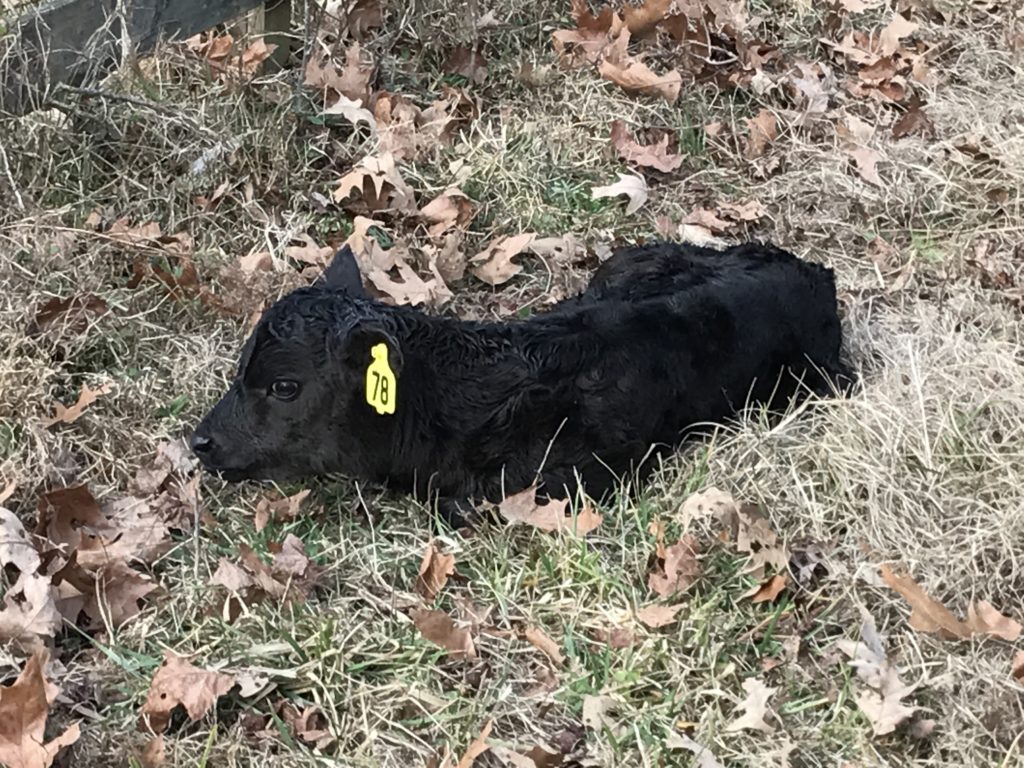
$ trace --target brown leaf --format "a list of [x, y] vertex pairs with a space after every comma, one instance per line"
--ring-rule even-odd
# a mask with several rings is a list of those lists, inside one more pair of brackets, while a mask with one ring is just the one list
[[294, 579], [305, 579], [314, 576], [312, 563], [305, 551], [303, 542], [294, 534], [288, 533], [281, 545], [271, 542], [267, 547], [273, 555], [271, 571], [278, 580], [290, 582]]
[[894, 14], [892, 21], [882, 30], [879, 41], [880, 53], [884, 56], [890, 56], [900, 51], [902, 38], [908, 37], [918, 29], [919, 25], [898, 14]]
[[543, 652], [552, 662], [558, 665], [564, 664], [565, 659], [558, 644], [540, 629], [536, 627], [528, 627], [524, 633], [526, 640], [539, 650]]
[[784, 574], [776, 574], [767, 581], [757, 587], [751, 596], [751, 603], [773, 602], [785, 588], [788, 582], [788, 577]]
[[850, 665], [856, 669], [857, 675], [869, 688], [857, 694], [857, 703], [868, 719], [876, 736], [892, 733], [899, 725], [913, 715], [917, 707], [904, 705], [902, 700], [912, 692], [915, 686], [907, 686], [899, 678], [897, 670], [888, 659], [873, 619], [865, 613], [862, 629], [862, 640], [858, 642], [843, 639], [838, 642], [839, 649], [851, 659]]
[[1021, 624], [1013, 619], [1002, 614], [996, 608], [986, 601], [979, 601], [969, 605], [966, 625], [972, 633], [995, 636], [1008, 642], [1014, 642], [1019, 639], [1024, 629]]
[[105, 382], [95, 389], [92, 389], [83, 383], [77, 401], [72, 405], [66, 407], [59, 403], [55, 403], [55, 415], [43, 421], [44, 427], [50, 427], [59, 423], [72, 423], [81, 417], [85, 409], [100, 398], [113, 392], [111, 385]]
[[665, 555], [662, 562], [648, 575], [648, 584], [651, 590], [660, 596], [667, 597], [687, 590], [696, 580], [700, 573], [700, 566], [697, 557], [700, 549], [696, 538], [691, 534], [686, 534], [676, 543], [665, 548]]
[[563, 755], [557, 752], [551, 753], [538, 746], [534, 747], [524, 754], [499, 746], [492, 746], [490, 752], [499, 759], [506, 768], [555, 768], [563, 764]]
[[936, 632], [945, 639], [965, 639], [971, 636], [971, 629], [952, 614], [945, 606], [928, 596], [922, 588], [908, 575], [898, 574], [887, 564], [882, 564], [880, 568], [881, 575], [886, 585], [900, 593], [913, 608], [909, 621], [910, 626], [919, 632], [932, 633]]
[[453, 554], [441, 552], [438, 540], [433, 540], [425, 546], [415, 585], [415, 591], [423, 597], [428, 603], [432, 602], [447, 582], [448, 578], [455, 573], [455, 558]]
[[486, 59], [480, 51], [472, 49], [464, 45], [458, 45], [451, 53], [444, 66], [444, 72], [451, 74], [456, 74], [464, 77], [469, 81], [481, 84], [486, 80], [488, 72]]
[[212, 586], [223, 586], [232, 592], [239, 593], [255, 584], [254, 578], [248, 572], [225, 557], [221, 557], [217, 569], [208, 582]]
[[735, 732], [741, 730], [759, 730], [766, 733], [774, 732], [774, 727], [765, 722], [765, 717], [769, 712], [767, 704], [769, 698], [775, 693], [777, 689], [768, 687], [760, 680], [756, 678], [749, 678], [742, 683], [747, 695], [743, 702], [739, 705], [743, 710], [743, 715], [726, 726], [726, 732]]
[[258, 531], [266, 527], [270, 520], [280, 520], [289, 521], [293, 520], [298, 516], [302, 502], [312, 493], [309, 489], [304, 489], [291, 496], [278, 499], [264, 497], [258, 501], [255, 511], [256, 524], [254, 528]]
[[1023, 684], [1024, 684], [1024, 650], [1019, 650], [1013, 657], [1011, 668], [1011, 672], [1014, 679]]
[[704, 208], [699, 208], [693, 210], [683, 221], [684, 224], [696, 225], [704, 228], [713, 234], [721, 234], [733, 227], [731, 223], [723, 220], [717, 216], [715, 212]]
[[454, 188], [446, 191], [428, 203], [420, 210], [419, 215], [430, 223], [428, 233], [431, 238], [441, 238], [447, 230], [454, 228], [464, 229], [472, 218], [474, 213], [472, 203], [460, 189]]
[[614, 120], [611, 125], [611, 141], [618, 155], [627, 162], [646, 167], [651, 167], [662, 172], [667, 173], [674, 171], [683, 163], [683, 156], [669, 153], [668, 146], [669, 137], [666, 133], [656, 144], [648, 145], [641, 145], [634, 140], [622, 120]]
[[766, 579], [769, 572], [784, 573], [788, 571], [789, 553], [784, 543], [772, 529], [768, 520], [761, 513], [756, 505], [744, 504], [724, 511], [724, 521], [729, 527], [738, 552], [748, 554], [749, 560], [744, 571], [751, 574], [760, 581]]
[[633, 37], [642, 37], [655, 30], [658, 24], [665, 20], [672, 5], [672, 0], [645, 0], [642, 6], [638, 7], [627, 4], [623, 8], [624, 21]]
[[924, 103], [915, 95], [908, 106], [907, 112], [894, 123], [892, 130], [893, 137], [899, 139], [911, 135], [919, 135], [923, 137], [931, 137], [935, 135], [934, 125], [923, 109]]
[[582, 537], [600, 526], [603, 518], [587, 504], [582, 508], [574, 520], [571, 515], [566, 515], [567, 500], [551, 499], [543, 503], [536, 502], [536, 485], [505, 498], [499, 505], [498, 511], [509, 522], [530, 525], [546, 532], [571, 531]]
[[40, 558], [34, 544], [30, 541], [23, 525], [16, 515], [8, 509], [0, 507], [0, 569], [13, 564], [21, 574], [35, 574], [40, 566]]
[[161, 768], [165, 765], [166, 759], [166, 750], [163, 735], [159, 735], [149, 741], [139, 755], [139, 760], [141, 764], [141, 768]]
[[506, 282], [521, 271], [522, 267], [517, 264], [513, 263], [512, 259], [523, 251], [537, 236], [533, 233], [528, 232], [515, 235], [501, 237], [493, 241], [477, 254], [471, 258], [469, 262], [480, 264], [472, 269], [473, 274], [482, 281], [492, 286], [500, 285]]
[[26, 330], [27, 335], [31, 336], [54, 329], [71, 334], [81, 334], [87, 329], [92, 318], [99, 318], [108, 312], [108, 306], [103, 299], [90, 293], [85, 293], [63, 298], [55, 297], [38, 306], [33, 320]]
[[[393, 270], [397, 270], [399, 279], [395, 279], [389, 272], [382, 269], [372, 269], [367, 276], [374, 287], [392, 299], [396, 305], [424, 305], [439, 306], [450, 300], [453, 295], [433, 265], [433, 277], [426, 281], [400, 256], [395, 254]], [[392, 251], [398, 250], [396, 246]]]
[[609, 6], [604, 6], [597, 16], [592, 15], [585, 0], [572, 0], [572, 14], [577, 24], [577, 29], [569, 30], [557, 30], [552, 35], [554, 47], [561, 60], [569, 66], [578, 66], [584, 64], [595, 64], [603, 56], [613, 40], [617, 38], [624, 27], [624, 23], [620, 16]]
[[692, 753], [696, 761], [695, 768], [724, 768], [711, 751], [684, 734], [672, 730], [666, 740], [666, 748], [671, 750], [678, 749], [684, 749]]
[[484, 726], [481, 732], [471, 743], [459, 761], [456, 768], [471, 768], [474, 764], [477, 758], [489, 750], [489, 746], [487, 740], [493, 727], [493, 720], [488, 720]]
[[108, 562], [136, 560], [150, 563], [170, 549], [169, 528], [144, 498], [125, 497], [107, 502], [101, 508], [85, 485], [51, 491], [42, 495], [38, 505], [38, 521], [35, 533], [63, 551], [66, 556], [76, 552], [78, 565], [93, 573]]
[[28, 660], [15, 682], [9, 686], [0, 686], [0, 764], [14, 768], [48, 768], [52, 765], [60, 750], [76, 742], [80, 735], [78, 723], [71, 725], [59, 736], [49, 742], [45, 741], [46, 726], [50, 705], [60, 691], [47, 681], [43, 671], [48, 658], [48, 651], [38, 649]]
[[682, 77], [678, 71], [673, 70], [663, 75], [657, 74], [638, 59], [625, 54], [625, 48], [629, 38], [629, 30], [623, 30], [613, 49], [613, 53], [600, 61], [598, 65], [599, 74], [628, 92], [660, 97], [671, 104], [677, 100], [681, 89]]
[[756, 159], [765, 153], [767, 146], [777, 138], [778, 125], [776, 117], [770, 110], [762, 109], [755, 118], [745, 120], [749, 134], [744, 150], [744, 156], [748, 159]]
[[662, 605], [652, 604], [636, 610], [636, 616], [638, 620], [646, 626], [653, 629], [667, 626], [675, 622], [678, 613], [685, 607], [683, 604], [671, 605]]
[[143, 600], [161, 588], [150, 578], [131, 568], [122, 561], [113, 561], [100, 568], [92, 579], [86, 594], [88, 598], [84, 604], [83, 610], [93, 621], [94, 626], [103, 626], [104, 619], [108, 621], [116, 629], [140, 613], [139, 601]]
[[57, 595], [48, 578], [24, 571], [4, 596], [4, 606], [0, 612], [0, 642], [9, 642], [23, 650], [32, 650], [42, 647], [44, 641], [52, 639], [62, 627], [63, 620], [55, 602]]
[[384, 151], [377, 157], [365, 157], [358, 166], [340, 179], [332, 195], [336, 202], [345, 201], [355, 193], [359, 194], [360, 202], [368, 211], [374, 212], [388, 210], [404, 214], [416, 214], [416, 208], [413, 191], [404, 180], [396, 167], [394, 156]]
[[722, 215], [737, 222], [752, 222], [760, 220], [766, 213], [765, 207], [757, 199], [749, 199], [744, 201], [730, 202], [723, 203], [719, 205], [719, 210]]
[[288, 245], [283, 250], [284, 256], [300, 262], [317, 266], [328, 266], [334, 254], [334, 249], [329, 246], [319, 246], [310, 236], [303, 233], [293, 238], [293, 242], [300, 242], [302, 245]]
[[153, 677], [147, 698], [143, 705], [141, 726], [159, 734], [165, 731], [170, 722], [173, 710], [180, 705], [184, 707], [191, 721], [195, 722], [207, 714], [219, 698], [227, 693], [235, 684], [234, 676], [200, 669], [171, 651], [165, 651], [164, 660]]
[[458, 626], [452, 618], [442, 611], [423, 609], [416, 608], [410, 612], [410, 617], [416, 627], [425, 639], [447, 650], [450, 656], [454, 658], [476, 658], [477, 654], [474, 642], [468, 628]]
[[625, 212], [628, 216], [634, 213], [648, 200], [648, 188], [644, 178], [634, 174], [627, 174], [617, 173], [618, 181], [610, 185], [592, 187], [591, 194], [594, 199], [614, 197], [625, 195], [630, 199], [626, 207]]
[[353, 42], [346, 51], [346, 59], [340, 73], [333, 61], [312, 57], [307, 64], [303, 84], [321, 90], [330, 89], [333, 93], [326, 96], [325, 103], [332, 104], [335, 94], [341, 94], [350, 100], [366, 102], [370, 96], [370, 85], [375, 69], [372, 61], [358, 42]]

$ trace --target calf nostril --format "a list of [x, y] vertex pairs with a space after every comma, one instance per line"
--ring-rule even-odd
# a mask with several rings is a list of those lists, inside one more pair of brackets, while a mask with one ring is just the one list
[[194, 434], [191, 440], [191, 447], [194, 453], [198, 455], [203, 454], [208, 454], [212, 449], [214, 444], [212, 439], [208, 437], [196, 434]]

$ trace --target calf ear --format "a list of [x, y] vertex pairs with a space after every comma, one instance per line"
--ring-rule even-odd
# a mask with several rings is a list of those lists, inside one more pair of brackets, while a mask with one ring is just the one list
[[362, 322], [349, 332], [345, 352], [346, 363], [354, 368], [365, 369], [372, 361], [371, 349], [375, 346], [382, 343], [386, 345], [388, 352], [388, 363], [395, 375], [399, 374], [403, 364], [403, 357], [402, 352], [394, 337], [379, 324]]
[[351, 248], [346, 244], [337, 252], [332, 261], [320, 278], [320, 283], [333, 290], [343, 290], [354, 296], [366, 297], [361, 278], [359, 268]]

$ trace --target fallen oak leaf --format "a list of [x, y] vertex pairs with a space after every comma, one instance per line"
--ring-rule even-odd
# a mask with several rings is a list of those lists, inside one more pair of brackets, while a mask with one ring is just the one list
[[677, 615], [685, 606], [681, 604], [675, 605], [649, 605], [639, 609], [636, 612], [636, 617], [641, 623], [650, 628], [655, 629], [670, 625], [675, 622]]
[[562, 499], [551, 499], [543, 503], [536, 502], [536, 486], [531, 486], [521, 492], [508, 496], [499, 503], [498, 512], [509, 522], [530, 525], [548, 533], [565, 530], [574, 532], [580, 536], [586, 535], [601, 525], [603, 518], [588, 505], [584, 505], [575, 518], [564, 514], [569, 501]]
[[28, 660], [14, 683], [8, 686], [0, 686], [0, 764], [14, 768], [50, 768], [61, 749], [75, 743], [80, 738], [80, 730], [77, 723], [71, 725], [59, 736], [46, 743], [45, 734], [50, 706], [59, 693], [59, 689], [47, 681], [43, 671], [50, 653], [42, 649], [34, 652]]
[[447, 582], [448, 578], [455, 573], [455, 558], [453, 554], [442, 552], [436, 539], [428, 543], [424, 549], [415, 585], [415, 591], [423, 597], [428, 603], [432, 602]]
[[967, 639], [971, 634], [971, 629], [957, 618], [943, 605], [929, 596], [909, 575], [897, 574], [889, 564], [881, 564], [880, 571], [883, 581], [892, 589], [900, 593], [911, 606], [912, 610], [909, 620], [910, 626], [919, 632], [930, 633], [937, 633], [945, 639]]
[[49, 578], [32, 573], [23, 572], [4, 596], [4, 606], [0, 613], [0, 640], [25, 650], [34, 650], [43, 646], [44, 641], [54, 638], [63, 625], [63, 618], [56, 604], [57, 592], [53, 587]]
[[92, 389], [83, 383], [77, 401], [69, 407], [59, 403], [55, 403], [55, 415], [44, 420], [43, 426], [48, 428], [60, 423], [72, 423], [82, 416], [86, 409], [100, 398], [109, 394], [113, 391], [112, 386], [108, 383], [104, 383], [95, 389]]
[[480, 265], [470, 270], [477, 278], [492, 286], [501, 285], [523, 270], [520, 265], [513, 263], [512, 259], [526, 249], [536, 239], [536, 234], [531, 232], [510, 236], [503, 236], [490, 243], [482, 250], [469, 260]]
[[419, 215], [430, 223], [428, 233], [431, 238], [440, 238], [448, 229], [457, 228], [464, 229], [473, 216], [473, 204], [459, 188], [452, 188], [444, 192], [428, 203], [419, 211]]
[[[346, 51], [344, 67], [339, 71], [331, 59], [321, 61], [318, 57], [311, 57], [307, 64], [302, 84], [324, 91], [328, 89], [347, 98], [353, 102], [365, 103], [370, 96], [370, 83], [375, 70], [373, 63], [367, 61], [360, 43], [356, 40]], [[329, 97], [324, 101], [330, 101]]]
[[641, 145], [633, 139], [622, 120], [614, 120], [611, 125], [611, 141], [614, 148], [620, 157], [627, 162], [646, 167], [650, 167], [665, 173], [669, 173], [679, 168], [684, 158], [680, 155], [670, 153], [668, 149], [669, 136], [664, 134], [656, 144], [648, 145]]
[[663, 560], [648, 576], [648, 587], [659, 596], [668, 597], [687, 590], [696, 580], [700, 574], [700, 566], [697, 557], [700, 550], [699, 544], [694, 534], [686, 534], [678, 542], [665, 548]]
[[488, 74], [487, 63], [486, 59], [479, 49], [472, 49], [464, 45], [459, 45], [452, 51], [443, 68], [446, 73], [459, 75], [479, 85], [484, 83]]
[[140, 727], [158, 734], [164, 732], [169, 724], [173, 712], [179, 705], [184, 707], [191, 721], [196, 722], [208, 713], [214, 706], [219, 698], [231, 690], [235, 683], [234, 676], [197, 668], [184, 658], [170, 651], [165, 651], [164, 659], [152, 679], [149, 692], [142, 708]]
[[477, 653], [474, 641], [468, 628], [458, 626], [454, 620], [447, 614], [441, 611], [417, 608], [410, 611], [410, 617], [422, 636], [429, 641], [445, 649], [452, 658], [476, 658]]
[[912, 692], [916, 686], [908, 686], [900, 680], [895, 666], [889, 661], [872, 617], [863, 611], [864, 615], [861, 632], [862, 639], [858, 642], [842, 639], [837, 644], [841, 651], [850, 657], [849, 665], [856, 669], [857, 675], [869, 688], [859, 692], [856, 698], [858, 705], [869, 721], [876, 736], [892, 733], [898, 726], [912, 716], [918, 708], [914, 706], [906, 706], [902, 700]]
[[591, 194], [593, 199], [613, 198], [624, 194], [630, 199], [625, 211], [627, 215], [635, 212], [648, 200], [648, 189], [645, 179], [637, 175], [617, 173], [618, 181], [610, 185], [592, 187]]
[[1022, 684], [1024, 684], [1024, 650], [1020, 650], [1014, 655], [1011, 666], [1011, 671], [1012, 677]]
[[599, 62], [598, 69], [600, 75], [628, 92], [661, 97], [670, 105], [677, 100], [682, 86], [682, 76], [678, 71], [673, 70], [663, 75], [657, 74], [638, 59], [624, 55], [618, 59], [606, 58]]
[[1002, 614], [996, 608], [986, 601], [969, 604], [966, 625], [972, 633], [995, 636], [1008, 642], [1014, 642], [1019, 639], [1024, 629], [1021, 624], [1013, 619]]
[[351, 100], [343, 94], [339, 94], [336, 101], [323, 109], [321, 115], [338, 115], [344, 118], [354, 125], [364, 122], [369, 126], [371, 133], [376, 134], [378, 130], [377, 122], [373, 114], [364, 107], [361, 99]]
[[784, 574], [774, 574], [767, 582], [757, 585], [750, 594], [752, 603], [773, 602], [785, 588], [788, 583], [788, 577]]
[[22, 574], [34, 574], [40, 567], [41, 563], [39, 555], [35, 547], [29, 539], [22, 523], [16, 515], [8, 509], [0, 507], [0, 568], [12, 565]]
[[150, 740], [139, 754], [139, 761], [141, 764], [141, 768], [162, 768], [166, 762], [166, 749], [164, 739], [162, 735], [158, 735]]
[[706, 208], [699, 208], [694, 210], [681, 222], [686, 225], [695, 225], [705, 229], [712, 234], [721, 234], [730, 229], [732, 224], [718, 217], [716, 213]]
[[763, 109], [753, 118], [745, 120], [749, 134], [744, 150], [744, 156], [748, 159], [756, 159], [764, 154], [768, 145], [776, 139], [778, 131], [777, 117], [769, 110]]
[[901, 50], [902, 46], [900, 40], [913, 34], [919, 27], [918, 23], [910, 21], [896, 12], [891, 21], [882, 31], [879, 38], [879, 51], [882, 56], [891, 56]]
[[883, 183], [877, 171], [877, 164], [883, 158], [879, 151], [867, 147], [859, 146], [845, 151], [853, 160], [857, 168], [858, 173], [864, 181], [879, 187], [883, 187]]
[[633, 37], [642, 37], [654, 31], [659, 24], [665, 20], [672, 5], [672, 0], [646, 0], [640, 7], [627, 4], [623, 7], [624, 22]]
[[684, 749], [692, 753], [696, 760], [696, 768], [725, 768], [714, 756], [710, 749], [701, 745], [684, 734], [673, 731], [670, 732], [665, 744], [667, 749]]
[[54, 329], [76, 334], [84, 332], [93, 318], [99, 318], [108, 312], [108, 306], [103, 299], [91, 293], [83, 293], [64, 298], [54, 297], [38, 306], [33, 319], [26, 331], [26, 335], [33, 336]]
[[774, 732], [774, 727], [765, 722], [765, 717], [769, 712], [767, 704], [768, 700], [778, 689], [766, 687], [762, 681], [756, 678], [749, 678], [743, 682], [743, 688], [747, 695], [739, 707], [743, 709], [743, 715], [726, 726], [726, 732], [735, 732], [741, 730], [759, 730], [766, 733]]
[[551, 661], [557, 665], [561, 665], [565, 663], [565, 658], [558, 643], [537, 627], [530, 626], [524, 632], [524, 638], [539, 650], [543, 652]]
[[493, 727], [493, 720], [488, 720], [479, 734], [470, 744], [457, 765], [457, 768], [471, 768], [474, 764], [477, 758], [489, 750], [489, 746], [487, 740]]

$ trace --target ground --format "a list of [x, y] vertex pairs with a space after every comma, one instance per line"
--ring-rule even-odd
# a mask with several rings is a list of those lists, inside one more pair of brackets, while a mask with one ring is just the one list
[[[569, 67], [555, 51], [552, 32], [578, 28], [568, 4], [515, 0], [497, 6], [436, 2], [393, 4], [361, 34], [374, 95], [402, 93], [423, 109], [454, 87], [472, 108], [452, 132], [397, 162], [418, 208], [456, 184], [470, 201], [474, 218], [451, 225], [456, 261], [504, 235], [573, 236], [579, 248], [528, 250], [516, 258], [523, 271], [492, 287], [470, 273], [449, 280], [450, 302], [431, 292], [426, 311], [495, 318], [537, 311], [581, 287], [610, 244], [660, 238], [767, 239], [836, 269], [849, 360], [863, 380], [859, 392], [767, 422], [755, 413], [680, 451], [646, 487], [599, 505], [602, 524], [585, 536], [486, 523], [469, 534], [439, 528], [430, 511], [405, 497], [336, 477], [279, 489], [283, 495], [311, 489], [296, 515], [278, 514], [257, 531], [257, 508], [271, 488], [202, 478], [197, 530], [179, 520], [159, 554], [133, 566], [162, 587], [128, 610], [125, 622], [99, 609], [40, 638], [52, 649], [48, 675], [62, 690], [50, 709], [49, 738], [76, 721], [82, 734], [57, 765], [138, 765], [151, 738], [138, 718], [166, 649], [202, 668], [258, 678], [257, 693], [235, 687], [192, 720], [177, 714], [162, 737], [168, 765], [399, 766], [439, 764], [447, 749], [457, 761], [492, 721], [480, 766], [517, 765], [500, 747], [522, 755], [542, 744], [554, 755], [536, 765], [649, 766], [1007, 766], [1021, 764], [1024, 747], [1024, 686], [1011, 669], [1023, 646], [978, 630], [951, 640], [927, 628], [879, 568], [899, 568], [959, 618], [982, 599], [1009, 618], [1024, 621], [1024, 362], [1021, 317], [1024, 158], [1021, 11], [1009, 3], [750, 2], [748, 32], [784, 52], [785, 64], [722, 65], [723, 77], [693, 80], [666, 32], [628, 48], [658, 72], [683, 71], [679, 98], [624, 91], [588, 63]], [[187, 434], [229, 381], [254, 303], [232, 312], [217, 304], [240, 257], [268, 251], [261, 298], [290, 288], [318, 269], [284, 247], [333, 248], [353, 235], [360, 196], [331, 199], [340, 179], [381, 148], [365, 124], [319, 115], [315, 89], [295, 89], [296, 66], [225, 77], [211, 49], [171, 43], [111, 76], [101, 98], [63, 90], [51, 107], [4, 125], [0, 222], [0, 485], [7, 506], [31, 530], [42, 493], [85, 482], [100, 502], [126, 496], [161, 445]], [[690, 514], [683, 501], [714, 488], [758, 506], [793, 555], [821, 550], [821, 566], [800, 574], [796, 561], [777, 599], [752, 602], [746, 561], [714, 515]], [[210, 577], [251, 550], [264, 560], [292, 533], [320, 571], [304, 599], [232, 600]], [[904, 64], [925, 47], [928, 73], [904, 71], [885, 82], [859, 76], [854, 55], [831, 50], [847, 32], [888, 30], [899, 10], [918, 27], [895, 41]], [[668, 543], [689, 532], [699, 544], [699, 575], [687, 590], [663, 600], [647, 584], [661, 528]], [[378, 248], [394, 244], [425, 278], [431, 235], [416, 216], [370, 206]], [[476, 656], [459, 659], [425, 638], [411, 619], [424, 606], [465, 621], [471, 629]], [[619, 156], [608, 137], [617, 119], [644, 145], [667, 135], [681, 162], [667, 174]], [[429, 603], [414, 588], [426, 546], [454, 555], [455, 573]], [[40, 334], [27, 329], [47, 300], [89, 294], [101, 298], [108, 311], [61, 316]], [[869, 681], [848, 661], [872, 621], [893, 673]], [[731, 729], [753, 679], [771, 688], [766, 728]], [[592, 198], [591, 187], [614, 183], [619, 172], [645, 178], [649, 200], [629, 214], [625, 198]], [[908, 691], [883, 691], [888, 707], [916, 707], [888, 734], [869, 713], [871, 690], [901, 681]], [[73, 404], [82, 385], [110, 388], [73, 421], [44, 426], [56, 403]], [[452, 74], [448, 56], [478, 39], [487, 70]], [[684, 606], [666, 626], [649, 629], [633, 612], [651, 604]], [[31, 649], [9, 642], [0, 653], [0, 673], [11, 683]], [[921, 97], [928, 122], [893, 133], [913, 94]], [[816, 109], [793, 82], [801, 76], [820, 97]], [[699, 758], [679, 743], [684, 736], [709, 750]], [[728, 213], [728, 204], [750, 204], [751, 216]]]

